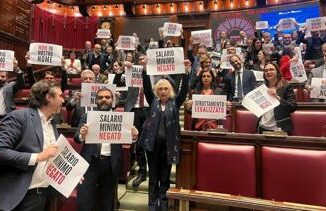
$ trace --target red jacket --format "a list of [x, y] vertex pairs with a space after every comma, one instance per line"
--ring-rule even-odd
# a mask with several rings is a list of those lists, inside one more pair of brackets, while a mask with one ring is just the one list
[[284, 56], [281, 56], [279, 63], [281, 73], [282, 73], [284, 79], [288, 81], [289, 81], [293, 78], [292, 77], [290, 70], [290, 62], [291, 64], [290, 60], [291, 60], [290, 56], [286, 55], [282, 55]]

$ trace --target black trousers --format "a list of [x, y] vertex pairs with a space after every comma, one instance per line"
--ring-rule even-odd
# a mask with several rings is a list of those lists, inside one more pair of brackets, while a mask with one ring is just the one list
[[[130, 164], [132, 167], [135, 160], [136, 160], [139, 166], [138, 175], [146, 177], [147, 171], [147, 167], [145, 150], [137, 143], [133, 143], [131, 149], [131, 157]], [[140, 134], [141, 134], [142, 126], [146, 119], [149, 113], [149, 108], [135, 108], [131, 110], [135, 114], [134, 119], [134, 124], [137, 129], [138, 129], [139, 133]]]
[[170, 181], [171, 167], [173, 166], [167, 163], [167, 148], [165, 143], [156, 143], [152, 152], [147, 151], [148, 162], [149, 168], [149, 198], [148, 205], [150, 211], [156, 211], [161, 210], [163, 211], [168, 210], [168, 201], [166, 195], [166, 193], [170, 186]]
[[[103, 159], [93, 157], [89, 167], [85, 174], [83, 183], [78, 186], [77, 199], [77, 211], [92, 211], [97, 206], [99, 211], [109, 211], [113, 210], [114, 204], [114, 198], [116, 191], [117, 185], [117, 181], [113, 174], [110, 157], [107, 157]], [[96, 201], [96, 206], [95, 205]]]
[[25, 196], [21, 202], [12, 210], [14, 211], [44, 211], [46, 202], [48, 189], [46, 188], [40, 188], [38, 189], [34, 189], [28, 190]]

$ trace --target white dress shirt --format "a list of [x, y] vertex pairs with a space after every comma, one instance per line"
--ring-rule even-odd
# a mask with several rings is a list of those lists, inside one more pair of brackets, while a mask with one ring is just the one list
[[[38, 112], [40, 116], [42, 127], [44, 140], [43, 141], [43, 150], [47, 148], [50, 144], [55, 143], [56, 141], [53, 125], [51, 123], [52, 118], [51, 117], [48, 121], [46, 118], [42, 112], [42, 111], [38, 109]], [[29, 188], [30, 189], [42, 187], [47, 187], [50, 185], [46, 182], [45, 182], [41, 176], [41, 174], [46, 164], [46, 160], [41, 162], [37, 163], [37, 166], [33, 174], [31, 184]], [[34, 153], [31, 157], [29, 163], [29, 165], [35, 165], [36, 163], [36, 158], [38, 153]]]

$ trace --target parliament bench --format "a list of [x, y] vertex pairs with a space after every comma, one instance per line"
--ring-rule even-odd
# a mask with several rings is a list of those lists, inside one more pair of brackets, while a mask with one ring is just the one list
[[[326, 164], [326, 139], [313, 137], [290, 137], [255, 134], [227, 133], [193, 132], [183, 131], [181, 137], [181, 159], [177, 169], [176, 190], [170, 190], [169, 198], [181, 200], [179, 208], [184, 211], [189, 205], [189, 201], [205, 202], [205, 198], [196, 200], [197, 194], [204, 192], [210, 195], [218, 195], [214, 204], [219, 205], [252, 209], [269, 209], [274, 206], [274, 210], [297, 210], [293, 207], [307, 207], [301, 210], [315, 210], [316, 206], [326, 210]], [[185, 196], [183, 189], [189, 190]]]

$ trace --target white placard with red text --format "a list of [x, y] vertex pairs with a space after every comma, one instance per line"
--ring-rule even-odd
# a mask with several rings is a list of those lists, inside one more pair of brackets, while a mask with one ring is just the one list
[[96, 34], [97, 36], [97, 38], [103, 39], [107, 39], [111, 38], [111, 34], [110, 29], [98, 29]]
[[278, 31], [291, 30], [296, 29], [297, 23], [296, 25], [296, 20], [293, 18], [284, 18], [286, 19], [281, 19], [279, 20], [277, 29]]
[[193, 44], [197, 44], [197, 43], [201, 44], [205, 44], [206, 47], [212, 47], [213, 43], [212, 36], [212, 30], [210, 29], [206, 30], [194, 31], [191, 32], [191, 36], [193, 40]]
[[139, 65], [134, 65], [130, 68], [126, 68], [125, 74], [126, 76], [126, 86], [129, 87], [143, 87], [143, 77], [142, 79], [143, 66]]
[[311, 31], [315, 31], [326, 30], [326, 17], [317, 17], [319, 18], [315, 18], [307, 19], [306, 22], [307, 30]]
[[192, 95], [192, 102], [193, 100], [192, 109], [192, 117], [194, 118], [215, 119], [225, 119], [226, 117], [226, 102], [227, 100], [226, 95], [198, 95], [194, 94], [196, 95]]
[[119, 36], [118, 40], [116, 44], [116, 49], [129, 50], [135, 50], [136, 48], [136, 38], [133, 36]]
[[256, 24], [256, 30], [268, 29], [269, 27], [268, 21], [257, 21]]
[[14, 57], [14, 51], [6, 50], [0, 50], [0, 71], [13, 71], [13, 62], [15, 58]]
[[169, 48], [151, 49], [147, 50], [146, 55], [147, 53], [148, 61], [146, 66], [147, 74], [148, 75], [159, 75], [180, 74], [185, 73], [184, 56], [183, 48], [179, 47], [175, 47], [177, 48]]
[[326, 99], [326, 78], [312, 78], [311, 85], [313, 88], [310, 93], [310, 97], [313, 98], [322, 99]]
[[242, 105], [247, 109], [253, 113], [258, 117], [262, 116], [262, 115], [278, 106], [281, 103], [274, 97], [267, 93], [268, 88], [267, 88], [265, 84], [263, 84], [250, 92], [245, 96], [242, 102]]
[[87, 113], [87, 118], [88, 132], [85, 140], [85, 144], [99, 144], [103, 143], [120, 144], [124, 143], [128, 144], [132, 144], [132, 135], [131, 131], [133, 126], [134, 112], [120, 112], [98, 111], [91, 111]]
[[49, 183], [50, 185], [67, 198], [68, 198], [79, 182], [86, 171], [89, 165], [73, 148], [69, 143], [66, 138], [62, 135], [60, 135], [56, 143], [59, 149], [55, 157], [49, 159], [45, 166], [45, 167], [41, 174], [45, 181]]
[[255, 76], [257, 82], [258, 81], [264, 81], [264, 72], [262, 71], [258, 71], [252, 70]]
[[82, 107], [96, 107], [96, 94], [98, 90], [105, 87], [112, 91], [113, 97], [113, 102], [112, 107], [116, 106], [115, 105], [115, 99], [116, 85], [114, 84], [109, 84], [91, 83], [82, 83], [81, 86], [81, 90], [82, 96], [80, 101]]
[[165, 23], [164, 24], [163, 28], [164, 32], [163, 30], [163, 35], [164, 37], [169, 36], [180, 36], [182, 31], [182, 25], [180, 24], [167, 22]]
[[290, 71], [292, 76], [292, 80], [293, 82], [297, 82], [301, 83], [307, 81], [307, 77], [304, 65], [302, 61], [303, 60], [298, 60], [298, 62], [291, 62], [290, 67]]
[[30, 58], [28, 61], [29, 64], [45, 65], [56, 66], [61, 66], [62, 64], [62, 59], [63, 47], [59, 45], [50, 44], [44, 43], [31, 43], [29, 48]]

